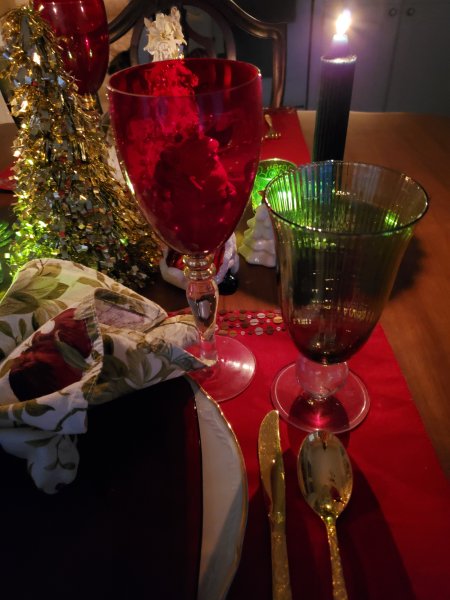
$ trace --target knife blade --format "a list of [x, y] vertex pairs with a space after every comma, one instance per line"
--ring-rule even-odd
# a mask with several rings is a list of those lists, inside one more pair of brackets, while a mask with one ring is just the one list
[[269, 519], [271, 534], [272, 582], [272, 600], [291, 600], [292, 596], [290, 582], [286, 538], [285, 481], [284, 466], [281, 447], [279, 429], [279, 414], [277, 410], [272, 410], [264, 418], [260, 427], [258, 439], [258, 454], [261, 478]]

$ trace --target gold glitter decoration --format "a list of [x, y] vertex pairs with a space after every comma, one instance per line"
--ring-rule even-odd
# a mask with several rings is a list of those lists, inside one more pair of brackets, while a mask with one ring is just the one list
[[102, 129], [100, 115], [89, 98], [79, 96], [74, 78], [66, 73], [57, 40], [51, 28], [30, 5], [7, 12], [0, 22], [4, 42], [3, 57], [7, 59], [6, 76], [13, 91], [10, 101], [11, 112], [21, 125], [14, 145], [16, 189], [14, 211], [17, 221], [13, 226], [15, 236], [10, 249], [12, 270], [19, 268], [32, 258], [51, 257], [71, 260], [99, 270], [131, 287], [142, 287], [149, 275], [156, 270], [161, 255], [158, 243], [128, 190], [117, 182], [107, 161], [108, 149]]

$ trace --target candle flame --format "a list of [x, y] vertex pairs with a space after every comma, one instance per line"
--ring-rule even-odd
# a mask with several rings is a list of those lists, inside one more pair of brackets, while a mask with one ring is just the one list
[[339, 36], [344, 36], [351, 24], [351, 10], [345, 9], [339, 16], [336, 21], [336, 34]]

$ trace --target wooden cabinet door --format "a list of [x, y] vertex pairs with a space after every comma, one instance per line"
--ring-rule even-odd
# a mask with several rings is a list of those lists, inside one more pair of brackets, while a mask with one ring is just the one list
[[445, 114], [450, 115], [450, 1], [421, 0], [409, 1], [403, 0], [403, 4], [395, 53], [385, 110]]

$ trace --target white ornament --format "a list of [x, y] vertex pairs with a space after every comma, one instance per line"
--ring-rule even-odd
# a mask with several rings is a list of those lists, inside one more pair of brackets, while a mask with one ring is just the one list
[[182, 58], [183, 54], [181, 50], [181, 45], [186, 43], [182, 30], [180, 22], [180, 12], [176, 7], [172, 7], [169, 15], [162, 13], [157, 13], [154, 21], [144, 18], [144, 22], [148, 33], [148, 40], [144, 50], [149, 52], [153, 56], [153, 61], [157, 61]]
[[276, 264], [276, 254], [274, 233], [267, 208], [265, 204], [261, 204], [255, 211], [255, 216], [247, 221], [249, 228], [245, 231], [242, 244], [238, 248], [239, 253], [244, 257], [249, 264], [255, 264], [273, 268]]

